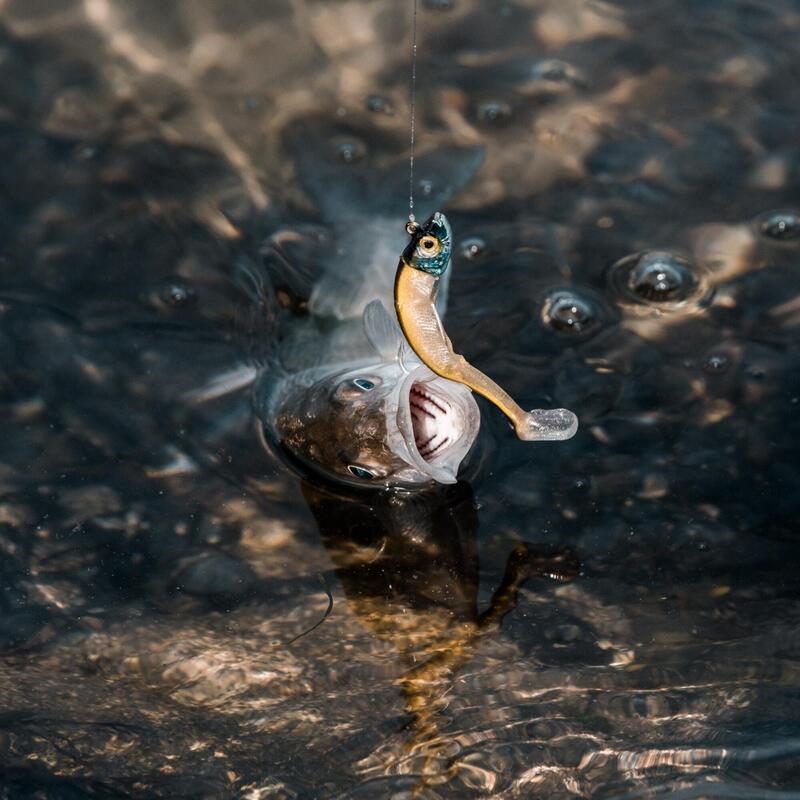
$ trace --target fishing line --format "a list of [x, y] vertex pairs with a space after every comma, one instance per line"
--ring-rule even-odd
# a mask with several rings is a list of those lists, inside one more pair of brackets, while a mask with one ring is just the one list
[[323, 573], [317, 573], [319, 577], [328, 600], [328, 606], [322, 617], [312, 626], [284, 643], [284, 646], [288, 646], [303, 637], [311, 633], [319, 627], [329, 616], [333, 609], [334, 601], [333, 596], [325, 576]]
[[417, 10], [418, 0], [413, 0], [411, 51], [411, 95], [410, 118], [410, 158], [409, 197], [409, 221], [407, 228], [415, 229], [417, 225], [414, 213], [414, 176], [415, 132], [416, 100], [416, 73], [417, 51]]

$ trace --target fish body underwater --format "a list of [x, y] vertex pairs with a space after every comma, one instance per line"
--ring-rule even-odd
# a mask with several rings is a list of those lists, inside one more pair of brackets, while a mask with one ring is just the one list
[[[332, 249], [323, 260], [322, 273], [309, 292], [308, 312], [287, 322], [276, 351], [255, 379], [254, 400], [266, 443], [304, 470], [350, 485], [415, 487], [436, 483], [455, 483], [460, 466], [475, 442], [481, 421], [478, 407], [468, 387], [435, 375], [409, 348], [398, 325], [393, 305], [393, 285], [398, 253], [405, 247], [401, 209], [394, 207], [402, 197], [403, 161], [393, 169], [378, 169], [368, 162], [342, 179], [341, 170], [306, 163], [300, 157], [298, 171], [305, 190], [315, 199], [323, 217], [340, 233], [340, 250]], [[464, 185], [482, 162], [481, 148], [435, 152], [418, 160], [419, 170], [431, 190], [421, 205], [434, 209]], [[449, 286], [443, 281], [436, 301], [440, 315], [445, 313]]]

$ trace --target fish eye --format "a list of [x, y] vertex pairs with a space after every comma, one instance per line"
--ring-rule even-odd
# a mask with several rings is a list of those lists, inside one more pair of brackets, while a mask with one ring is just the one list
[[427, 235], [421, 238], [418, 245], [418, 253], [424, 257], [437, 256], [441, 251], [441, 244], [439, 240], [433, 236]]
[[365, 479], [372, 479], [376, 476], [369, 470], [363, 467], [351, 464], [347, 468], [350, 473], [354, 476], [358, 478]]
[[365, 391], [369, 391], [375, 388], [375, 384], [371, 381], [367, 379], [363, 378], [357, 378], [353, 380], [353, 384], [360, 389]]

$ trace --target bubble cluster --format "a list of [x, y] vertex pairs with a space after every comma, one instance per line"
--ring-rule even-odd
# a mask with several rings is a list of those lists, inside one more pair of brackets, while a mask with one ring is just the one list
[[700, 294], [703, 288], [699, 275], [695, 267], [685, 259], [665, 251], [648, 251], [626, 256], [614, 264], [610, 272], [610, 281], [612, 286], [623, 299], [636, 303], [664, 307], [680, 305]]
[[789, 210], [768, 212], [760, 216], [757, 221], [759, 233], [765, 238], [781, 242], [786, 242], [800, 239], [800, 216], [797, 212]]

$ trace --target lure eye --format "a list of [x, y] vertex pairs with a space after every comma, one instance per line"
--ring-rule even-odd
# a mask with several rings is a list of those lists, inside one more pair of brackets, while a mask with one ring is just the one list
[[375, 476], [371, 471], [365, 468], [355, 465], [350, 464], [347, 468], [350, 474], [358, 478], [365, 479], [369, 480], [374, 478]]
[[357, 378], [353, 380], [353, 384], [358, 388], [364, 391], [369, 391], [375, 388], [375, 384], [371, 381], [367, 379], [361, 378]]
[[442, 248], [441, 243], [438, 239], [430, 235], [426, 235], [419, 240], [417, 251], [423, 257], [432, 257], [436, 256], [440, 253]]

